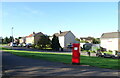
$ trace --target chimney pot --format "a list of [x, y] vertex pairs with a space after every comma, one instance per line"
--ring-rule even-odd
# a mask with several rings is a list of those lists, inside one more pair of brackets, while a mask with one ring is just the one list
[[62, 33], [60, 29], [60, 35]]

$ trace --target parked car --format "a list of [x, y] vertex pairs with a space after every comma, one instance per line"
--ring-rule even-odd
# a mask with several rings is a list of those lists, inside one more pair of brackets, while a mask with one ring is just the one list
[[120, 53], [119, 53], [116, 55], [115, 55], [104, 53], [98, 52], [100, 53], [96, 53], [97, 58], [98, 57], [111, 58], [120, 58]]
[[22, 43], [21, 43], [17, 45], [19, 46], [17, 47], [22, 47]]
[[73, 46], [72, 45], [68, 45], [67, 48], [72, 48]]
[[109, 54], [105, 53], [104, 53], [103, 57], [106, 58], [114, 58], [114, 55]]
[[95, 54], [97, 55], [95, 56], [99, 57], [103, 57], [103, 54], [100, 52], [99, 52]]
[[117, 55], [118, 58], [120, 58], [120, 52], [118, 52]]
[[16, 43], [12, 43], [11, 41], [10, 46], [15, 47], [17, 47], [17, 44]]
[[26, 47], [26, 44], [24, 43], [21, 45], [24, 47]]
[[27, 49], [28, 48], [33, 46], [31, 45], [33, 44], [30, 43], [26, 44]]
[[120, 60], [120, 52], [118, 52], [115, 56], [114, 54], [114, 58], [119, 58]]

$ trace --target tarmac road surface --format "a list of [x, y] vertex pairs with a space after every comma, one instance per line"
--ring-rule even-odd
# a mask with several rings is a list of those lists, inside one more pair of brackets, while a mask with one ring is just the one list
[[52, 62], [44, 60], [35, 59], [23, 57], [18, 56], [11, 54], [7, 52], [2, 52], [2, 60], [3, 76], [118, 76], [120, 71], [120, 70], [116, 70], [101, 68], [94, 67], [86, 65], [77, 65], [65, 64], [56, 62]]

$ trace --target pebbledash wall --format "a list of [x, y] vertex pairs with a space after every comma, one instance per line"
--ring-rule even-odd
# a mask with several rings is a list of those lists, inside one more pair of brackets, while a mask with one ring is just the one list
[[107, 51], [110, 50], [114, 51], [115, 50], [120, 51], [120, 39], [116, 38], [103, 38], [102, 37], [100, 46], [107, 49]]
[[118, 40], [118, 50], [120, 53], [120, 37]]

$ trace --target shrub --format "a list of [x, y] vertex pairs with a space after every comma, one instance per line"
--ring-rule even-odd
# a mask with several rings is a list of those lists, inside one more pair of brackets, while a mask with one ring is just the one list
[[100, 51], [104, 52], [105, 50], [106, 52], [106, 48], [100, 47]]
[[36, 45], [34, 44], [32, 44], [32, 48], [35, 48]]
[[112, 52], [112, 50], [108, 50], [108, 52]]
[[85, 49], [81, 47], [81, 51], [83, 51]]

